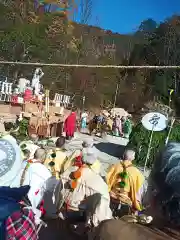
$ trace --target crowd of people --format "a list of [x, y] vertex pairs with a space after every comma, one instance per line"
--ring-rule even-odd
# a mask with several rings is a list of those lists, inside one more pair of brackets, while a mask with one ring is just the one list
[[[86, 226], [96, 226], [104, 220], [109, 219], [119, 215], [118, 210], [120, 205], [126, 206], [134, 212], [141, 210], [141, 189], [143, 185], [144, 178], [142, 174], [132, 163], [135, 156], [135, 152], [131, 150], [126, 151], [122, 160], [117, 164], [110, 168], [104, 179], [101, 175], [101, 164], [94, 150], [93, 138], [89, 138], [82, 143], [82, 148], [73, 152], [69, 155], [65, 148], [66, 137], [60, 136], [57, 140], [55, 146], [45, 149], [38, 145], [38, 136], [32, 135], [30, 140], [22, 143], [18, 146], [15, 138], [7, 134], [0, 139], [0, 149], [4, 150], [3, 146], [5, 140], [13, 145], [16, 152], [15, 155], [20, 157], [22, 162], [14, 172], [9, 171], [11, 178], [5, 182], [2, 188], [2, 194], [0, 197], [0, 205], [6, 204], [13, 207], [8, 212], [1, 215], [0, 220], [4, 222], [6, 228], [0, 229], [3, 234], [3, 239], [12, 239], [6, 237], [14, 235], [14, 239], [21, 239], [18, 231], [24, 232], [26, 239], [37, 239], [36, 225], [38, 221], [36, 215], [38, 215], [40, 210], [42, 215], [46, 217], [55, 218], [60, 216], [64, 218], [71, 216], [81, 217], [85, 215], [85, 222]], [[19, 204], [19, 202], [24, 199], [29, 203], [30, 208], [22, 207], [24, 203]], [[20, 222], [26, 222], [20, 226], [16, 223], [18, 215], [21, 218]], [[68, 136], [73, 138], [73, 132], [68, 132]], [[0, 157], [3, 158], [0, 164], [3, 163], [5, 157], [2, 153]], [[13, 228], [13, 233], [11, 225], [17, 225], [17, 228]], [[3, 201], [7, 198], [7, 203]], [[8, 175], [4, 174], [4, 177]]]
[[88, 114], [86, 111], [81, 114], [81, 130], [82, 132], [86, 132], [87, 126], [88, 124], [88, 129], [90, 134], [99, 132], [102, 134], [103, 132], [105, 133], [119, 137], [123, 137], [128, 139], [132, 131], [132, 124], [131, 117], [130, 115], [124, 116], [116, 115], [114, 116], [109, 113], [108, 115], [104, 114], [94, 115], [94, 117], [88, 121]]
[[118, 115], [113, 118], [113, 124], [112, 129], [113, 135], [118, 136], [120, 136], [128, 139], [132, 131], [132, 123], [130, 119], [130, 114], [129, 116], [125, 116], [121, 117]]
[[[60, 136], [56, 141], [55, 146], [47, 147], [43, 148], [38, 145], [38, 136], [34, 135], [30, 136], [31, 140], [23, 142], [18, 146], [16, 139], [9, 134], [4, 135], [0, 140], [0, 239], [5, 240], [21, 239], [34, 240], [38, 239], [38, 230], [37, 226], [48, 218], [53, 219], [59, 218], [63, 219], [74, 219], [73, 228], [77, 233], [81, 234], [86, 230], [93, 227], [98, 227], [100, 223], [106, 220], [117, 218], [130, 214], [137, 215], [143, 211], [143, 196], [146, 191], [145, 186], [145, 179], [142, 173], [133, 163], [136, 153], [130, 149], [126, 149], [123, 156], [119, 156], [119, 161], [108, 168], [106, 176], [101, 176], [101, 164], [96, 153], [94, 145], [93, 138], [90, 137], [82, 142], [82, 147], [74, 151], [70, 154], [65, 149], [66, 139], [70, 140], [74, 136], [76, 115], [73, 111], [65, 122], [66, 137]], [[79, 228], [78, 221], [83, 221], [83, 228]], [[156, 170], [155, 175], [154, 182], [158, 181], [158, 174]], [[178, 192], [178, 189], [172, 189], [171, 193]], [[165, 190], [167, 185], [161, 184]], [[163, 194], [160, 199], [163, 201]], [[117, 121], [118, 116], [114, 119]], [[13, 168], [13, 160], [15, 166]], [[170, 185], [173, 182], [169, 181]]]
[[87, 111], [82, 112], [80, 115], [80, 124], [78, 124], [78, 118], [76, 113], [74, 109], [66, 119], [64, 125], [64, 131], [66, 135], [66, 139], [69, 140], [73, 138], [75, 133], [76, 129], [83, 133], [88, 133], [92, 136], [92, 133], [101, 133], [101, 137], [103, 133], [104, 133], [112, 135], [119, 137], [123, 137], [128, 139], [132, 131], [132, 126], [131, 115], [124, 116], [116, 115], [114, 116], [109, 113], [108, 115], [102, 113], [98, 115], [96, 114], [91, 118]]

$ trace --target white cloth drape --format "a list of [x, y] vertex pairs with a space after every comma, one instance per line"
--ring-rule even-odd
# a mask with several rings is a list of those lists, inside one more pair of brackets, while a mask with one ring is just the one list
[[[23, 183], [24, 187], [25, 185], [29, 185], [30, 187], [30, 189], [28, 193], [28, 197], [32, 205], [32, 207], [36, 208], [40, 203], [46, 191], [47, 187], [47, 181], [51, 176], [51, 174], [49, 170], [42, 164], [37, 162], [38, 163], [31, 163], [27, 170], [25, 174], [25, 178]], [[11, 184], [10, 187], [20, 187], [21, 177], [27, 163], [25, 162], [23, 162], [20, 170], [19, 173]]]
[[[91, 221], [92, 221], [94, 226], [97, 226], [101, 221], [112, 218], [112, 213], [109, 206], [110, 204], [110, 198], [107, 185], [104, 181], [99, 174], [95, 173], [92, 169], [88, 168], [84, 168], [82, 171], [82, 175], [80, 179], [78, 180], [78, 184], [76, 188], [73, 192], [66, 188], [66, 183], [71, 180], [67, 180], [70, 172], [70, 169], [67, 171], [62, 175], [62, 179], [64, 186], [63, 192], [62, 192], [66, 202], [70, 205], [70, 208], [75, 209], [80, 209], [85, 207], [86, 209], [86, 198], [88, 202], [88, 197], [98, 193], [101, 195], [100, 203], [98, 205], [92, 215]], [[82, 201], [85, 200], [85, 202]]]

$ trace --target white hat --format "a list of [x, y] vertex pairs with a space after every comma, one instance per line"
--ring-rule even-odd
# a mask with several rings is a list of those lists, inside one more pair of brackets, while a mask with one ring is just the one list
[[20, 149], [16, 142], [17, 141], [15, 141], [11, 139], [7, 139], [1, 138], [0, 141], [0, 186], [9, 186], [17, 175], [18, 174], [21, 167], [22, 162]]
[[82, 145], [84, 148], [88, 148], [93, 147], [94, 142], [93, 139], [94, 138], [88, 138], [84, 140], [83, 141]]
[[82, 159], [84, 163], [92, 165], [93, 164], [94, 164], [97, 159], [97, 157], [94, 151], [93, 152], [93, 148], [87, 148], [86, 151], [85, 150], [82, 154]]

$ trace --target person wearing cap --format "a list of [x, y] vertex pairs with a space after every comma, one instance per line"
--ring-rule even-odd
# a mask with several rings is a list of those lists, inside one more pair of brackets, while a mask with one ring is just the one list
[[66, 171], [61, 177], [63, 184], [68, 187], [62, 190], [62, 194], [65, 200], [65, 204], [68, 212], [85, 212], [90, 217], [86, 219], [86, 223], [90, 223], [90, 220], [93, 226], [97, 226], [101, 221], [113, 218], [112, 217], [112, 213], [109, 207], [110, 202], [110, 198], [107, 185], [100, 175], [95, 172], [92, 168], [92, 165], [96, 162], [97, 157], [92, 148], [88, 148], [82, 156], [82, 165], [78, 166], [73, 166]]
[[[87, 153], [86, 152], [90, 150], [95, 152], [94, 144], [93, 139], [94, 138], [88, 138], [84, 140], [82, 144], [82, 150], [75, 150], [72, 154], [72, 155], [67, 158], [67, 159], [64, 163], [63, 167], [64, 171], [68, 169], [70, 167], [74, 165], [75, 166], [83, 165], [82, 164], [82, 156]], [[101, 170], [101, 164], [99, 160], [97, 158], [96, 160], [90, 167], [98, 174], [100, 174]]]
[[84, 140], [83, 139], [82, 147], [85, 148], [92, 148], [94, 144], [93, 138], [88, 138]]
[[[83, 147], [82, 151], [81, 155], [82, 153], [82, 157], [85, 153], [86, 155], [86, 152], [90, 150], [94, 152], [95, 152], [94, 143], [93, 138], [89, 138], [85, 140], [84, 139], [82, 146]], [[95, 172], [99, 174], [101, 170], [101, 164], [99, 160], [97, 158], [96, 160], [91, 166], [91, 167]]]
[[[95, 151], [94, 145], [93, 138], [88, 138], [84, 140], [82, 144], [82, 149], [78, 149], [73, 152], [69, 157], [66, 157], [66, 160], [63, 162], [62, 167], [61, 173], [65, 172], [66, 170], [74, 165], [74, 166], [78, 165], [78, 166], [82, 164], [82, 156], [84, 153], [85, 155], [89, 148], [90, 149], [93, 151]], [[99, 160], [97, 158], [96, 160], [91, 166], [91, 167], [98, 175], [101, 171], [101, 164]]]

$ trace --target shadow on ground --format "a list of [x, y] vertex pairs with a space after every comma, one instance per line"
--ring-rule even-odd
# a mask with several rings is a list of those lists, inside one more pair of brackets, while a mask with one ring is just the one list
[[80, 237], [72, 233], [67, 226], [66, 222], [59, 219], [58, 220], [56, 219], [57, 220], [52, 220], [46, 221], [47, 225], [47, 228], [43, 227], [41, 229], [39, 235], [39, 240], [51, 240], [49, 239], [56, 240], [61, 240], [59, 239], [66, 240], [87, 240], [86, 237]]
[[107, 154], [111, 156], [119, 158], [123, 155], [125, 148], [126, 147], [118, 144], [110, 143], [106, 142], [108, 143], [105, 143], [102, 142], [94, 145], [98, 150]]

